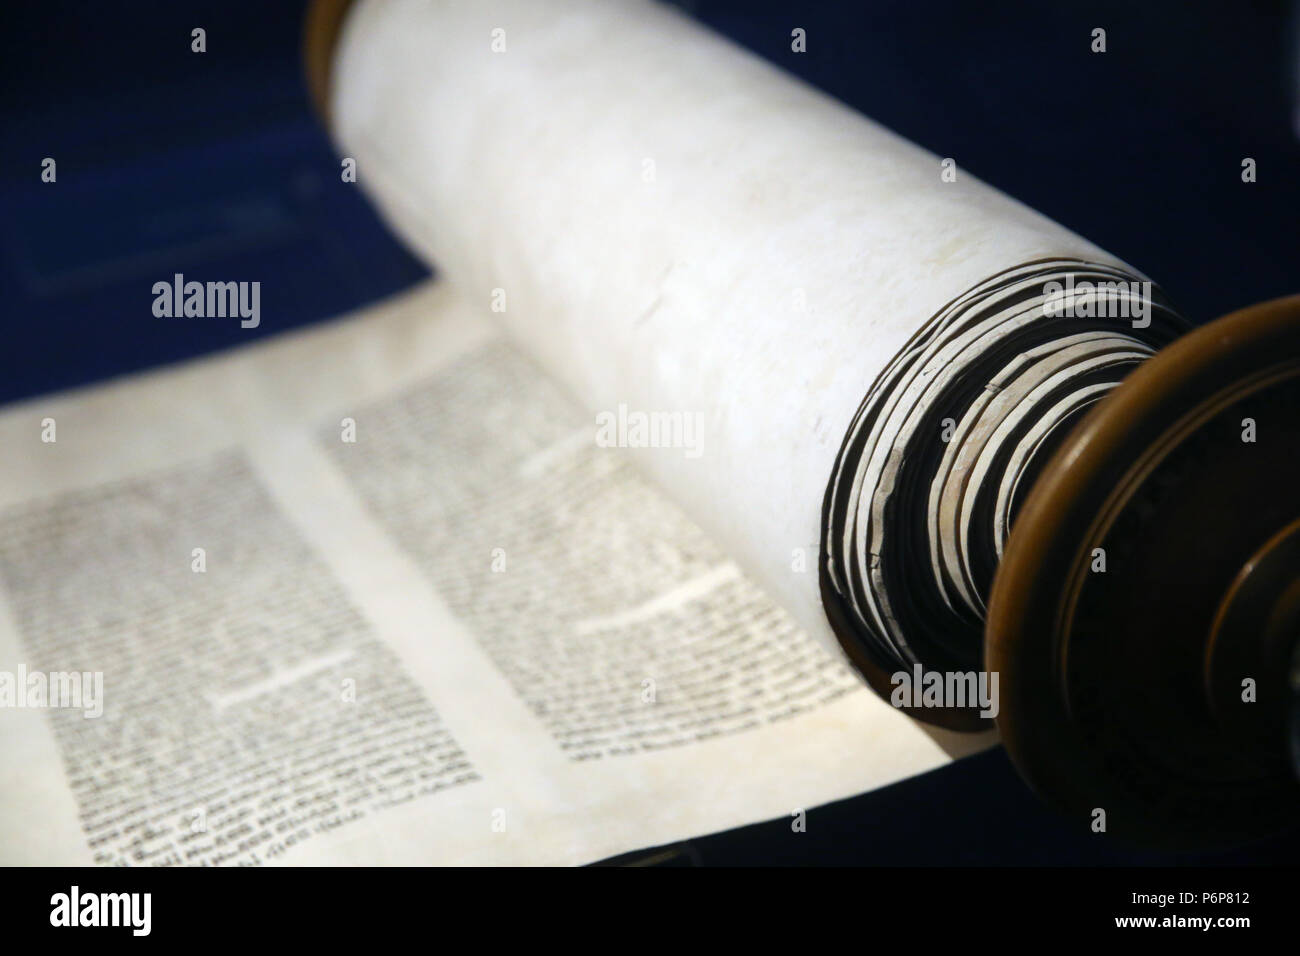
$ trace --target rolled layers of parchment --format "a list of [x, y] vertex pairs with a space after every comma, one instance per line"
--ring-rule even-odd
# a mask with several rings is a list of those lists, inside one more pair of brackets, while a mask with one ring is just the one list
[[511, 334], [596, 413], [699, 416], [704, 430], [692, 449], [641, 448], [641, 465], [813, 634], [849, 656], [879, 691], [895, 670], [979, 668], [980, 621], [994, 568], [1020, 500], [1070, 425], [1136, 364], [1183, 329], [1143, 276], [1076, 235], [775, 68], [658, 3], [567, 0], [360, 0], [349, 13], [334, 59], [330, 108], [335, 136], [394, 229], [448, 279], [499, 312]]

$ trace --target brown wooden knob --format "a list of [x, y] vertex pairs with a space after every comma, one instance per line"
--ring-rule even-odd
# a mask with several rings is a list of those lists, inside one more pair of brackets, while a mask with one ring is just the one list
[[328, 124], [330, 91], [333, 55], [348, 12], [353, 0], [311, 0], [307, 7], [304, 22], [303, 45], [303, 63], [307, 89], [313, 107], [322, 121]]
[[1300, 618], [1300, 302], [1300, 295], [1246, 308], [1189, 333], [1140, 366], [1081, 422], [1057, 451], [1027, 496], [996, 574], [986, 628], [986, 667], [1000, 673], [1002, 696], [998, 726], [1013, 761], [1035, 790], [1083, 822], [1104, 809], [1107, 829], [1158, 845], [1211, 845], [1237, 842], [1278, 830], [1300, 819], [1300, 790], [1290, 772], [1285, 721], [1289, 662]]

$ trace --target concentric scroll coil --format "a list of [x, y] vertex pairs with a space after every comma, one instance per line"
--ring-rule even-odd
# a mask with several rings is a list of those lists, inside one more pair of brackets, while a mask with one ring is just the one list
[[859, 642], [849, 656], [860, 661], [863, 653], [883, 672], [907, 670], [973, 671], [981, 667], [982, 622], [994, 571], [1023, 496], [1072, 425], [1137, 365], [1188, 327], [1150, 282], [1120, 268], [1072, 259], [1029, 262], [992, 277], [947, 304], [918, 331], [870, 387], [840, 450], [825, 497], [822, 593], [833, 592], [840, 642]]

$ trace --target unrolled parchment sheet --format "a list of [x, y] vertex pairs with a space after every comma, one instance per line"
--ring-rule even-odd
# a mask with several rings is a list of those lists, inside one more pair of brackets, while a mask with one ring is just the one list
[[[11, 452], [0, 486], [0, 864], [574, 864], [779, 816], [815, 831], [818, 806], [936, 767], [977, 742], [932, 737], [871, 694], [738, 571], [736, 565], [615, 449], [594, 448], [585, 413], [488, 321], [486, 312], [441, 282], [425, 284], [341, 321], [172, 369], [6, 407], [0, 415], [0, 440]], [[101, 693], [78, 708], [15, 699], [15, 676], [100, 674]]]

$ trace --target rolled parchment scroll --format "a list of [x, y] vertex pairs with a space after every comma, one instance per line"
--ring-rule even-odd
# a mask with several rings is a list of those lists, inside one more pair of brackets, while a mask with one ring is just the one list
[[[820, 640], [846, 653], [877, 690], [887, 693], [892, 672], [979, 668], [981, 620], [992, 573], [1021, 499], [1047, 456], [1076, 419], [1183, 324], [1145, 277], [1076, 235], [975, 179], [951, 159], [932, 155], [656, 2], [361, 0], [347, 14], [333, 60], [328, 111], [341, 151], [357, 163], [358, 179], [402, 237], [450, 281], [495, 310], [517, 340], [596, 413], [697, 416], [703, 426], [693, 455], [660, 447], [638, 450], [642, 465]], [[916, 716], [965, 727], [967, 718], [933, 712]]]

